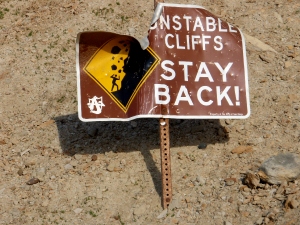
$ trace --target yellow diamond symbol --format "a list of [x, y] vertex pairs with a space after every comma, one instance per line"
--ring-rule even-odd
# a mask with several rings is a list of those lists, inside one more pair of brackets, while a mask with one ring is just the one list
[[126, 112], [135, 96], [142, 85], [154, 69], [159, 63], [160, 59], [154, 51], [149, 46], [146, 50], [142, 50], [138, 41], [132, 37], [126, 36], [118, 36], [118, 37], [111, 39], [98, 49], [88, 62], [84, 68], [85, 72], [114, 100], [124, 112]]

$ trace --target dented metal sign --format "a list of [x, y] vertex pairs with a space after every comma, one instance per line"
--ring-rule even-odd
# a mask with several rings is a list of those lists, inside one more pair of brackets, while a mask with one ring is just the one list
[[79, 116], [82, 121], [125, 120], [148, 117], [181, 118], [211, 118], [235, 118], [244, 119], [250, 115], [249, 92], [245, 42], [242, 34], [239, 29], [220, 19], [201, 7], [192, 5], [184, 5], [160, 3], [156, 8], [147, 37], [139, 42], [133, 37], [106, 32], [85, 32], [78, 34], [77, 43], [77, 67]]

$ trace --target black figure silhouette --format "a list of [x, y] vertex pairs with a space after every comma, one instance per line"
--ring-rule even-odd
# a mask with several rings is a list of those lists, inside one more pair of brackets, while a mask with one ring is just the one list
[[112, 82], [112, 86], [111, 93], [116, 85], [117, 89], [118, 92], [119, 88], [117, 84], [116, 83], [117, 80], [120, 80], [120, 75], [118, 78], [116, 74], [114, 74], [110, 77], [113, 79]]

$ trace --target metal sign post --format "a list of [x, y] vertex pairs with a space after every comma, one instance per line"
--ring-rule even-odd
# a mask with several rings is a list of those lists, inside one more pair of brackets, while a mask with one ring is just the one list
[[[165, 210], [169, 205], [172, 199], [172, 186], [171, 165], [170, 147], [169, 128], [169, 119], [167, 118], [161, 118], [159, 119], [160, 133], [160, 146], [161, 164], [161, 168], [162, 190], [162, 205]], [[154, 8], [156, 8], [157, 4], [160, 2], [165, 2], [162, 0], [154, 0]]]
[[172, 199], [172, 181], [171, 170], [170, 149], [169, 128], [169, 119], [163, 118], [159, 119], [160, 125], [160, 141], [161, 165], [162, 185], [162, 204], [164, 209], [168, 207]]

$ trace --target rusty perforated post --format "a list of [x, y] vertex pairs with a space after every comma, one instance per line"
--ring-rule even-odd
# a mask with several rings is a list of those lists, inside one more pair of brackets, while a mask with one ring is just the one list
[[170, 148], [169, 127], [169, 119], [161, 118], [159, 122], [160, 122], [160, 137], [161, 145], [160, 143], [161, 160], [161, 164], [162, 184], [162, 204], [164, 209], [166, 209], [169, 205], [172, 199], [172, 180], [171, 171]]
[[[162, 186], [162, 204], [164, 209], [166, 209], [169, 205], [172, 199], [172, 185], [171, 166], [170, 147], [169, 126], [169, 119], [163, 118], [159, 119], [160, 125], [160, 142], [161, 164]], [[157, 4], [160, 2], [165, 2], [162, 0], [154, 0], [154, 8], [156, 8]], [[162, 108], [162, 114], [166, 114], [166, 108]]]

